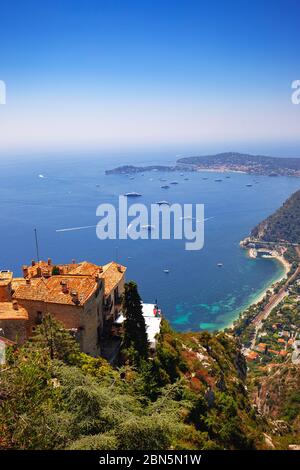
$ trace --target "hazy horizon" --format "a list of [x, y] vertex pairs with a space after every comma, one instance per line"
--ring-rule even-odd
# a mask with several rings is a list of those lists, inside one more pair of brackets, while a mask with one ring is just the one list
[[300, 156], [294, 142], [299, 141], [300, 105], [291, 104], [292, 82], [300, 77], [300, 66], [295, 52], [300, 35], [298, 24], [299, 4], [293, 0], [273, 2], [217, 1], [213, 5], [192, 0], [187, 3], [182, 0], [172, 2], [146, 1], [108, 2], [92, 0], [87, 4], [82, 0], [64, 0], [56, 4], [47, 0], [42, 5], [36, 0], [29, 0], [26, 4], [16, 1], [1, 5], [0, 57], [0, 79], [7, 84], [7, 104], [0, 106], [0, 153], [18, 154], [52, 152], [136, 151], [174, 148], [175, 153], [213, 153], [230, 150], [245, 152], [273, 154], [279, 151], [284, 156]]

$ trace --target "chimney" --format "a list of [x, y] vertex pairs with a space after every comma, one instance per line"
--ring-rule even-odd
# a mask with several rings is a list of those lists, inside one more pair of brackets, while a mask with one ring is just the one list
[[119, 263], [118, 268], [118, 270], [121, 274], [123, 272], [122, 267]]
[[28, 275], [28, 268], [25, 264], [22, 268], [23, 274], [23, 276], [25, 279]]
[[70, 292], [72, 293], [71, 294], [72, 300], [75, 304], [79, 304], [80, 303], [79, 301], [78, 292], [74, 290]]
[[41, 277], [42, 275], [42, 270], [40, 266], [38, 266], [37, 269], [36, 273], [37, 271], [37, 277]]
[[52, 265], [52, 261], [51, 258], [48, 258], [47, 262], [48, 266], [51, 266]]
[[18, 310], [19, 308], [18, 302], [15, 300], [13, 300], [12, 305], [12, 306], [14, 310]]
[[26, 285], [30, 285], [31, 283], [30, 279], [28, 278], [26, 278]]
[[35, 260], [32, 260], [31, 263], [32, 267], [35, 266], [36, 263]]
[[101, 266], [99, 266], [99, 272], [102, 273], [103, 273], [103, 267]]
[[66, 294], [68, 293], [68, 286], [66, 281], [61, 281], [61, 283], [60, 283], [62, 288], [62, 292]]

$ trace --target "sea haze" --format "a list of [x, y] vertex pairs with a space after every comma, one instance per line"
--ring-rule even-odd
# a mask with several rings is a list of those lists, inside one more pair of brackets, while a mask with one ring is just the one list
[[[105, 170], [127, 163], [135, 163], [139, 158], [116, 156], [107, 158], [62, 158], [29, 161], [21, 160], [14, 164], [0, 163], [0, 206], [1, 236], [0, 268], [13, 270], [17, 276], [21, 274], [21, 266], [36, 258], [34, 234], [33, 229], [38, 228], [40, 256], [45, 259], [49, 257], [56, 263], [69, 262], [73, 259], [90, 261], [101, 264], [117, 258], [120, 262], [128, 267], [127, 278], [137, 281], [143, 301], [153, 302], [157, 299], [166, 317], [177, 330], [219, 329], [229, 325], [239, 312], [259, 295], [268, 285], [282, 274], [282, 267], [277, 261], [262, 259], [249, 259], [244, 251], [239, 248], [239, 241], [246, 236], [255, 225], [281, 205], [286, 198], [300, 187], [300, 179], [284, 177], [275, 178], [234, 173], [223, 174], [208, 172], [179, 174], [154, 172], [137, 174], [133, 180], [124, 175], [104, 175]], [[96, 211], [98, 204], [105, 202], [118, 204], [118, 195], [135, 190], [143, 195], [137, 201], [148, 205], [164, 198], [171, 203], [205, 203], [205, 217], [210, 218], [205, 224], [205, 245], [201, 251], [185, 251], [185, 241], [175, 240], [101, 241], [96, 238], [96, 228], [56, 233], [57, 229], [73, 227], [92, 226], [97, 224]], [[173, 162], [169, 156], [156, 158], [141, 156], [140, 164], [167, 163]], [[176, 179], [180, 183], [165, 190], [160, 187]], [[164, 269], [169, 269], [169, 274], [164, 273]], [[218, 267], [218, 263], [223, 263], [223, 267]], [[160, 178], [168, 180], [163, 183]]]

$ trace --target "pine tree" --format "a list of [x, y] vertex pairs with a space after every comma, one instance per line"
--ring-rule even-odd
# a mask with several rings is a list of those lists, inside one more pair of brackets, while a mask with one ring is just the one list
[[137, 285], [132, 281], [124, 285], [125, 289], [122, 307], [125, 318], [124, 327], [125, 331], [124, 344], [125, 349], [129, 350], [133, 349], [136, 362], [139, 363], [141, 359], [147, 359], [149, 350], [148, 340], [147, 336], [145, 320], [142, 313], [142, 306], [141, 299], [138, 292]]
[[40, 348], [47, 349], [51, 359], [59, 359], [67, 363], [73, 362], [80, 353], [80, 349], [78, 344], [69, 332], [64, 328], [62, 324], [49, 314], [46, 314], [40, 325], [36, 327], [33, 337], [31, 339], [31, 343]]

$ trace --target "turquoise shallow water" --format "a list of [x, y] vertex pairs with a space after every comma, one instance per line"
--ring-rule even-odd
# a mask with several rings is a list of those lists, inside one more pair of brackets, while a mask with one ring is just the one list
[[[20, 274], [20, 267], [35, 257], [33, 228], [38, 227], [41, 257], [46, 258], [50, 257], [58, 263], [85, 259], [101, 264], [116, 258], [128, 267], [127, 278], [137, 280], [144, 301], [153, 302], [157, 299], [165, 315], [177, 330], [219, 329], [226, 326], [262, 291], [282, 274], [283, 267], [275, 260], [249, 259], [244, 251], [239, 248], [239, 241], [247, 235], [253, 226], [277, 208], [289, 195], [300, 187], [300, 179], [280, 177], [281, 178], [258, 177], [235, 173], [226, 178], [224, 174], [211, 173], [167, 174], [158, 172], [139, 174], [133, 180], [124, 175], [104, 175], [104, 170], [125, 162], [121, 157], [78, 158], [74, 159], [61, 157], [55, 160], [29, 160], [14, 164], [0, 164], [0, 209], [1, 237], [0, 268], [12, 268], [16, 274]], [[186, 251], [182, 240], [139, 240], [101, 241], [96, 238], [95, 228], [69, 232], [56, 232], [56, 229], [97, 224], [96, 205], [105, 202], [117, 204], [119, 194], [135, 190], [143, 195], [138, 200], [148, 206], [158, 200], [167, 199], [170, 203], [205, 203], [205, 217], [213, 217], [205, 223], [205, 247], [199, 251]], [[158, 178], [180, 181], [168, 190], [161, 189], [162, 182]], [[131, 163], [128, 155], [125, 163]], [[224, 264], [222, 268], [217, 266], [220, 262]], [[223, 179], [219, 184], [214, 179]], [[160, 163], [165, 163], [162, 155]], [[169, 274], [163, 272], [167, 267]], [[147, 163], [156, 163], [148, 159]], [[41, 173], [45, 178], [38, 178]], [[189, 181], [183, 180], [188, 175]]]

